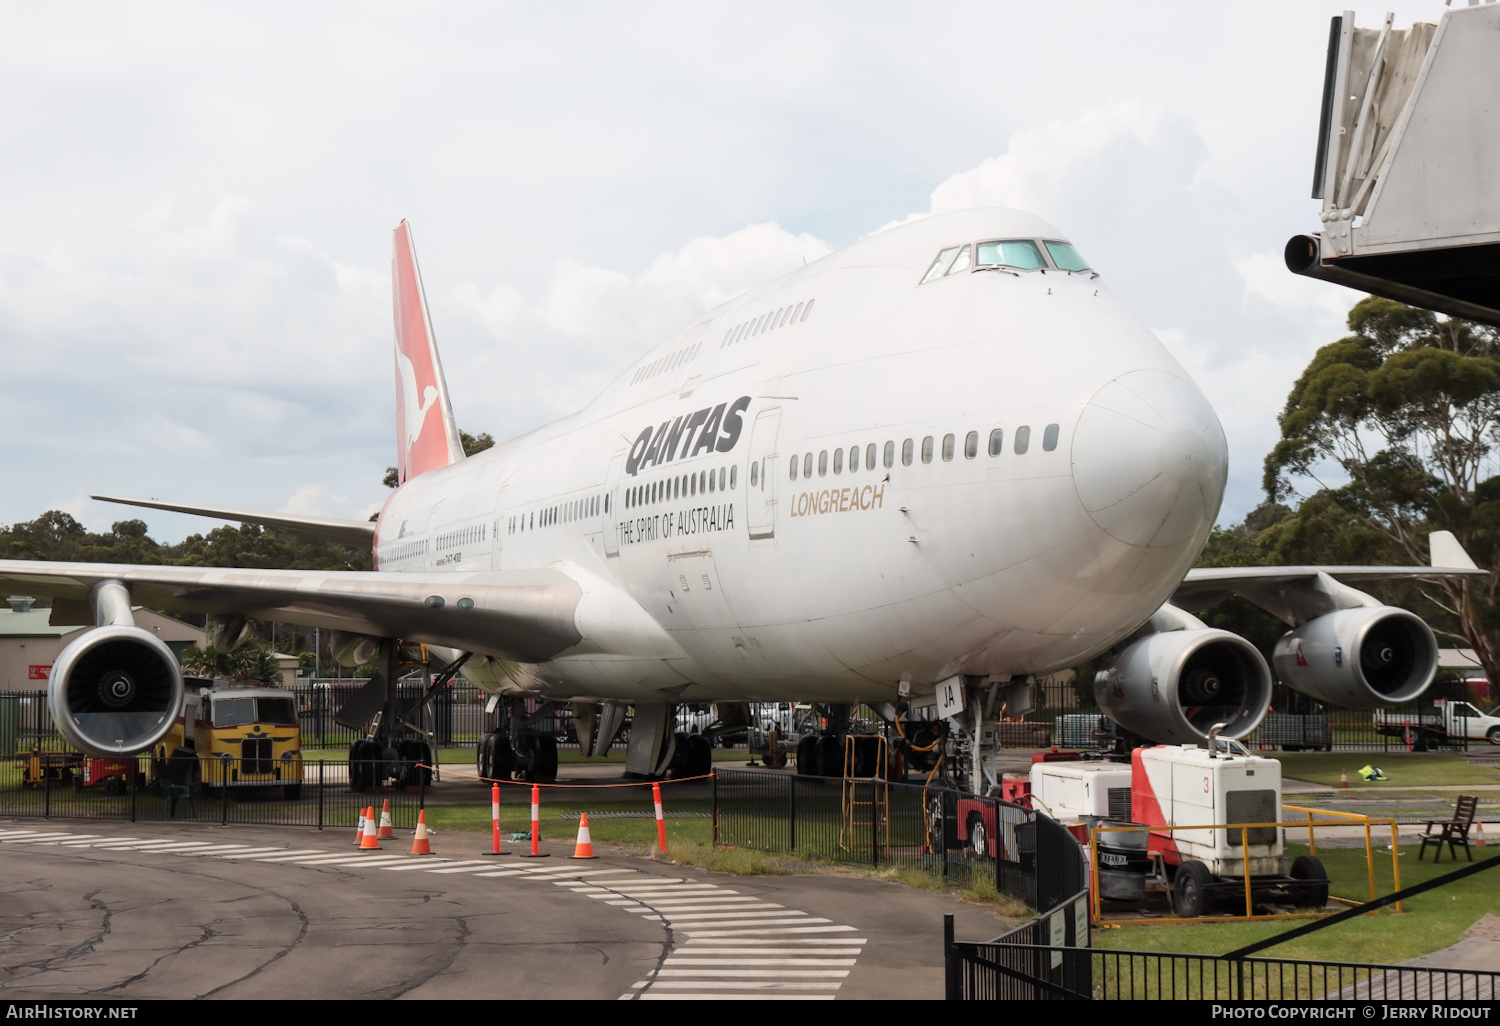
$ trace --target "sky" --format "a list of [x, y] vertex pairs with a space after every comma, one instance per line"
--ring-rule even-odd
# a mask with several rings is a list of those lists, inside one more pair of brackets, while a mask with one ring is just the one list
[[[910, 216], [983, 205], [1025, 208], [1058, 226], [1188, 369], [1216, 407], [1230, 443], [1230, 478], [1220, 522], [1235, 522], [1261, 501], [1261, 465], [1292, 382], [1319, 346], [1340, 337], [1356, 292], [1289, 274], [1280, 255], [1288, 237], [1318, 228], [1310, 191], [1330, 2], [1156, 3], [556, 3], [88, 3], [0, 7], [0, 425], [0, 524], [65, 509], [94, 531], [136, 516], [167, 543], [214, 525], [201, 519], [91, 502], [100, 493], [364, 519], [384, 501], [395, 436], [389, 272], [391, 229], [410, 220], [456, 416], [463, 429], [508, 438], [578, 409], [647, 348], [700, 312], [794, 267]], [[1441, 16], [1440, 0], [1387, 2], [1356, 14], [1366, 28], [1392, 8], [1398, 27]]]

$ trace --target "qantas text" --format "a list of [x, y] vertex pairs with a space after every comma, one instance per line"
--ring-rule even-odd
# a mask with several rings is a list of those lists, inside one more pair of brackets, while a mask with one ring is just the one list
[[647, 468], [705, 452], [727, 453], [735, 447], [743, 427], [743, 414], [751, 402], [750, 396], [742, 396], [731, 404], [721, 403], [642, 430], [632, 445], [626, 464], [626, 472], [630, 477]]

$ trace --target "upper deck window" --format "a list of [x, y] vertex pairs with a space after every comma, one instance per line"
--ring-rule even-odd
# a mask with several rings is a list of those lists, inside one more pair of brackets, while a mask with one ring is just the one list
[[920, 283], [926, 283], [940, 277], [960, 247], [954, 246], [941, 251], [935, 259], [922, 279]]
[[1054, 264], [1060, 269], [1066, 271], [1084, 271], [1091, 270], [1090, 266], [1071, 244], [1063, 241], [1043, 241]]
[[977, 243], [977, 267], [1007, 267], [1025, 270], [1040, 269], [1046, 265], [1038, 246], [1030, 240], [1003, 240]]

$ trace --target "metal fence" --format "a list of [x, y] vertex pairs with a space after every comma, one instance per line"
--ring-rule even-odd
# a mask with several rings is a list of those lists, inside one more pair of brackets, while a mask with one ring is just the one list
[[1500, 973], [1480, 970], [1262, 958], [1234, 959], [1212, 955], [1079, 949], [1068, 945], [997, 942], [955, 942], [949, 947], [948, 997], [961, 1000], [1022, 999], [1334, 1001], [1399, 1000], [1496, 1001], [1500, 996]]
[[[300, 762], [300, 781], [289, 767], [281, 779], [268, 779], [260, 760], [225, 759], [178, 774], [142, 755], [86, 769], [81, 762], [21, 758], [0, 761], [0, 817], [63, 819], [98, 819], [128, 822], [164, 821], [356, 828], [360, 811], [376, 796], [381, 805], [389, 798], [394, 826], [415, 829], [418, 811], [425, 804], [425, 788], [420, 784], [354, 791], [350, 786], [349, 762]], [[370, 779], [390, 767], [368, 767]], [[184, 782], [173, 784], [174, 775]]]
[[947, 789], [873, 779], [841, 779], [717, 769], [715, 776], [714, 844], [842, 862], [901, 869], [963, 884], [991, 880], [997, 892], [1018, 899], [1034, 909], [1049, 909], [1083, 886], [1089, 871], [1079, 843], [1065, 828], [1020, 806]]
[[1086, 887], [1059, 904], [1055, 909], [989, 942], [963, 942], [953, 939], [953, 915], [945, 915], [945, 991], [948, 1000], [1038, 1000], [1079, 997], [1092, 994], [1093, 961], [1089, 955], [1091, 894]]
[[[1424, 751], [1437, 749], [1467, 751], [1472, 746], [1489, 747], [1488, 739], [1448, 735], [1437, 728], [1441, 710], [1434, 702], [1473, 702], [1470, 686], [1460, 681], [1436, 683], [1420, 700], [1384, 709], [1379, 715], [1368, 710], [1330, 708], [1279, 683], [1274, 687], [1271, 708], [1256, 730], [1244, 739], [1248, 746], [1265, 750], [1379, 752]], [[1002, 740], [1006, 747], [1039, 748], [1050, 746], [1085, 749], [1106, 746], [1113, 730], [1093, 700], [1092, 691], [1068, 682], [1045, 681], [1035, 684], [1034, 708], [1021, 722], [1002, 724]]]
[[[473, 746], [488, 727], [485, 704], [489, 694], [467, 680], [455, 680], [434, 694], [431, 701], [417, 707], [427, 689], [421, 680], [400, 681], [397, 698], [398, 721], [392, 735], [396, 738], [419, 738], [440, 749]], [[368, 682], [363, 679], [303, 679], [290, 692], [296, 703], [304, 749], [345, 749], [364, 736], [364, 731], [335, 722], [335, 715], [344, 704]], [[62, 739], [54, 726], [45, 691], [0, 691], [0, 757], [33, 749], [62, 748]], [[563, 735], [572, 727], [563, 710], [539, 723], [539, 728]]]

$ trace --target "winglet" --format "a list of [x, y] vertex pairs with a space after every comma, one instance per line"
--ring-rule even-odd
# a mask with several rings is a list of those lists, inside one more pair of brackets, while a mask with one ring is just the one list
[[397, 454], [398, 484], [436, 467], [448, 466], [465, 458], [438, 355], [417, 263], [410, 227], [404, 219], [395, 230], [392, 276], [396, 345], [395, 350], [397, 397]]
[[1476, 564], [1450, 531], [1436, 531], [1429, 534], [1430, 566], [1463, 569], [1478, 569]]

